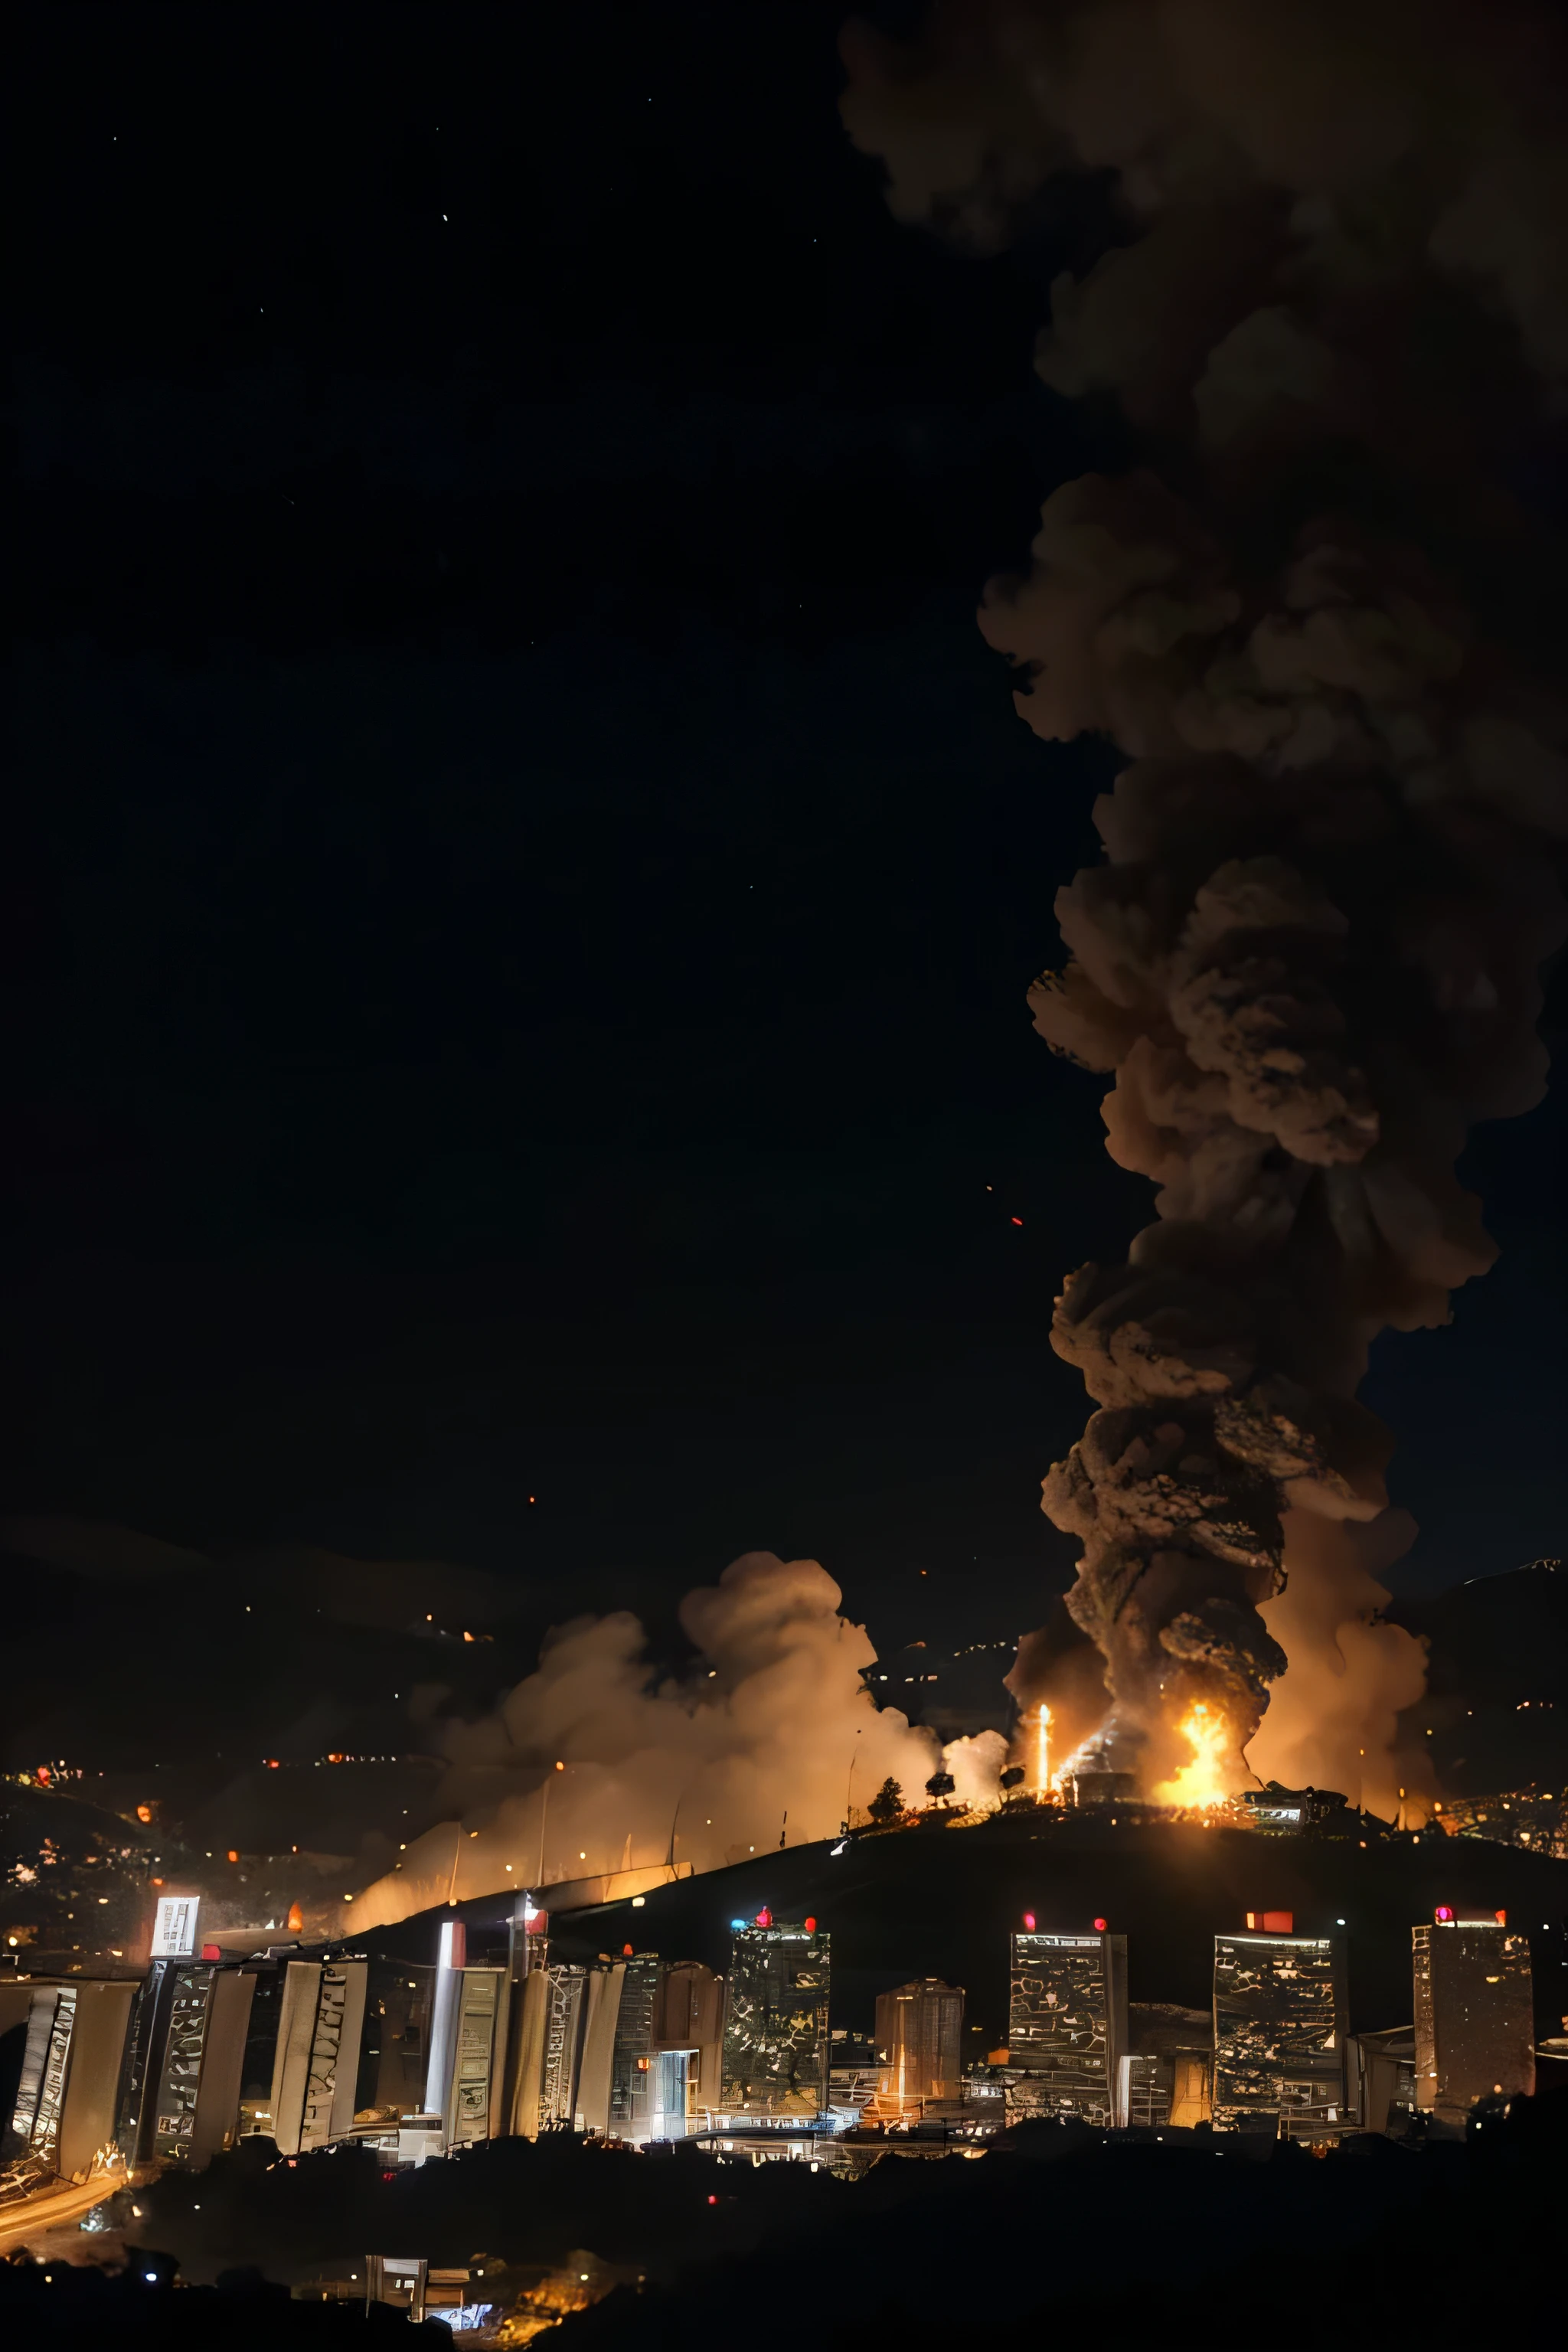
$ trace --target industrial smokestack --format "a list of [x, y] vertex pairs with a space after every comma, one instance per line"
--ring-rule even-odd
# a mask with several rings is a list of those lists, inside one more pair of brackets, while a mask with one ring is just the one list
[[1251, 1761], [1392, 1811], [1394, 1717], [1423, 1686], [1419, 1646], [1375, 1616], [1404, 1529], [1385, 1509], [1386, 1433], [1354, 1399], [1374, 1334], [1446, 1322], [1451, 1288], [1487, 1269], [1495, 1253], [1453, 1164], [1473, 1121], [1523, 1112], [1540, 1097], [1539, 970], [1563, 938], [1568, 716], [1542, 682], [1561, 555], [1514, 494], [1500, 461], [1542, 445], [1568, 381], [1568, 179], [1563, 41], [1543, 9], [1393, 0], [941, 0], [908, 46], [854, 24], [845, 35], [847, 127], [888, 165], [891, 209], [984, 252], [1037, 227], [1059, 183], [1093, 180], [1109, 205], [1108, 248], [1081, 278], [1058, 278], [1037, 368], [1057, 393], [1118, 404], [1139, 462], [1064, 484], [1047, 499], [1027, 573], [988, 589], [979, 625], [1024, 673], [1018, 712], [1046, 741], [1100, 734], [1128, 761], [1094, 814], [1106, 856], [1057, 897], [1068, 961], [1030, 992], [1036, 1024], [1055, 1050], [1114, 1079], [1104, 1108], [1111, 1156], [1155, 1183], [1155, 1215], [1120, 1265], [1079, 1268], [1057, 1302], [1052, 1345], [1080, 1371], [1096, 1409], [1082, 1439], [1044, 1481], [1045, 1510], [1084, 1546], [1069, 1610], [1103, 1654], [1110, 1711], [1088, 1745], [1149, 1790], [1200, 1801], [1240, 1784]]

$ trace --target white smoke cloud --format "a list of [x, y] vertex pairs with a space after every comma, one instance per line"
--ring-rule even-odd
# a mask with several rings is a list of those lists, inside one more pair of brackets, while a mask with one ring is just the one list
[[[359, 1927], [392, 1920], [438, 1901], [665, 1864], [700, 1870], [837, 1833], [850, 1803], [862, 1808], [889, 1776], [914, 1801], [940, 1762], [938, 1741], [894, 1709], [877, 1710], [861, 1675], [877, 1654], [864, 1629], [840, 1614], [841, 1591], [816, 1562], [753, 1552], [731, 1564], [716, 1584], [688, 1594], [679, 1619], [700, 1658], [683, 1675], [658, 1680], [646, 1660], [644, 1629], [630, 1612], [575, 1620], [550, 1635], [537, 1668], [480, 1722], [438, 1727], [449, 1767], [442, 1795], [455, 1815], [411, 1846], [401, 1865], [358, 1895], [351, 1917]], [[950, 1750], [962, 1794], [994, 1802], [1005, 1744], [993, 1734]]]

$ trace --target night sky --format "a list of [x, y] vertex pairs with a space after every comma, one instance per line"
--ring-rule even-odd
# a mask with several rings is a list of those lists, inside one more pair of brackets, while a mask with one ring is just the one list
[[[1052, 896], [1093, 848], [1089, 809], [1110, 755], [1037, 744], [972, 623], [984, 577], [1023, 557], [1044, 494], [1124, 445], [1035, 383], [1029, 361], [1050, 278], [1096, 248], [1090, 198], [1038, 218], [1019, 251], [976, 263], [894, 226], [837, 120], [838, 5], [670, 4], [515, 10], [58, 7], [33, 12], [19, 68], [20, 770], [7, 845], [5, 1246], [7, 1509], [112, 1523], [212, 1555], [280, 1544], [460, 1563], [502, 1579], [522, 1622], [631, 1604], [668, 1640], [675, 1598], [751, 1548], [821, 1558], [879, 1642], [1016, 1634], [1070, 1578], [1072, 1546], [1038, 1515], [1038, 1477], [1082, 1426], [1082, 1389], [1047, 1345], [1051, 1297], [1071, 1265], [1122, 1250], [1150, 1196], [1103, 1154], [1096, 1080], [1055, 1060], [1030, 1027], [1024, 990], [1058, 951]], [[1366, 1396], [1398, 1429], [1394, 1486], [1424, 1528], [1397, 1580], [1423, 1591], [1563, 1549], [1568, 1159], [1563, 1097], [1471, 1148], [1504, 1262], [1442, 1333], [1382, 1341]], [[99, 1605], [68, 1577], [39, 1612]]]

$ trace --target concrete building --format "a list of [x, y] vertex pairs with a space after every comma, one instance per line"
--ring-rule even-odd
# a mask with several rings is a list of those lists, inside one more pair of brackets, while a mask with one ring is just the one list
[[812, 1918], [801, 1924], [775, 1925], [764, 1911], [753, 1924], [734, 1928], [726, 1985], [720, 2105], [727, 2116], [797, 2118], [826, 2113], [828, 2090], [830, 1940]]
[[1264, 2130], [1275, 2135], [1308, 2137], [1318, 2131], [1336, 2131], [1345, 2125], [1346, 1992], [1343, 1944], [1340, 1939], [1267, 1933], [1217, 1935], [1215, 1940], [1213, 2124], [1217, 2130]]
[[217, 1969], [213, 1964], [183, 1961], [173, 1969], [153, 2107], [150, 2155], [163, 2162], [189, 2163], [193, 2158], [198, 2096]]
[[358, 2105], [391, 2119], [423, 2109], [435, 1971], [429, 1965], [383, 1957], [369, 1961], [363, 2035], [359, 2071]]
[[271, 2136], [284, 2155], [294, 2155], [347, 2136], [353, 2123], [368, 1964], [363, 1960], [288, 1961], [270, 2089]]
[[1104, 1932], [1074, 1936], [1029, 1931], [1013, 1936], [1009, 2013], [1008, 2063], [1020, 2078], [1007, 2089], [1008, 2113], [1080, 2117], [1110, 2125], [1116, 2106], [1119, 2063], [1127, 2046], [1126, 1937]]
[[137, 1989], [133, 1980], [77, 1980], [56, 1983], [24, 1982], [0, 1986], [0, 2034], [16, 2033], [21, 2044], [19, 2075], [9, 2112], [0, 2116], [0, 2162], [26, 2158], [67, 2179], [90, 2170], [94, 2157], [115, 2139], [116, 2087], [126, 2032]]
[[655, 2064], [658, 2017], [662, 1970], [658, 1954], [647, 1953], [628, 1957], [620, 1974], [620, 1990], [612, 2053], [609, 2130], [614, 2137], [638, 2142], [654, 2136], [653, 2118], [659, 2077]]
[[585, 1991], [577, 2105], [581, 2129], [595, 2137], [609, 2135], [614, 2080], [615, 2048], [626, 1963], [622, 1961], [590, 1969]]
[[1128, 2045], [1118, 2077], [1118, 2119], [1130, 2126], [1170, 2125], [1185, 2128], [1211, 2118], [1212, 2010], [1195, 2011], [1167, 2002], [1130, 2003]]
[[523, 1982], [509, 2127], [528, 2137], [563, 2127], [637, 2142], [684, 2137], [716, 2102], [720, 2070], [721, 1983], [700, 1962], [666, 1963], [646, 1952], [595, 1968], [556, 1963], [531, 1969]]
[[1439, 2128], [1462, 2132], [1466, 2116], [1479, 2099], [1533, 2092], [1535, 2077], [1532, 1977], [1529, 1937], [1508, 1929], [1502, 1915], [1458, 1915], [1445, 1906], [1433, 1924], [1413, 1929], [1415, 2098]]
[[492, 2137], [505, 2129], [500, 2096], [510, 2002], [510, 1978], [504, 1968], [469, 1965], [461, 1971], [452, 2071], [444, 2110], [447, 2144], [449, 2149]]
[[877, 1997], [875, 2037], [879, 2070], [877, 2092], [879, 2105], [899, 2113], [920, 2112], [927, 2101], [958, 2100], [962, 2091], [962, 2042], [964, 2011], [964, 1991], [934, 1978], [917, 1979]]
[[1347, 2103], [1363, 2132], [1398, 2136], [1410, 2126], [1415, 2112], [1414, 2027], [1407, 2025], [1390, 2029], [1364, 2031], [1351, 2039], [1348, 2055]]
[[1170, 2061], [1172, 2076], [1170, 2104], [1166, 2119], [1173, 2127], [1191, 2128], [1212, 2120], [1213, 2053], [1209, 2051], [1191, 2048], [1173, 2051]]
[[1113, 2120], [1119, 2128], [1163, 2126], [1169, 2122], [1172, 2101], [1171, 2070], [1157, 2052], [1133, 2053], [1124, 2053], [1119, 2060]]
[[530, 1973], [528, 1994], [541, 2011], [540, 2078], [535, 2130], [555, 2128], [579, 2128], [578, 2089], [588, 1971], [581, 1966], [557, 1964]]
[[694, 2127], [718, 2106], [721, 2072], [724, 1981], [701, 1962], [677, 1962], [666, 1968], [661, 1984], [657, 2028], [658, 2079], [654, 2086], [653, 2111], [656, 2137], [675, 2138]]

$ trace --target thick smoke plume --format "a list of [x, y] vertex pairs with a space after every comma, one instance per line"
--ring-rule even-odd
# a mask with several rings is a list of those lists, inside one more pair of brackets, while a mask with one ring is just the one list
[[[550, 1636], [537, 1671], [510, 1692], [496, 1713], [475, 1724], [447, 1723], [440, 1737], [450, 1765], [441, 1799], [454, 1817], [411, 1846], [402, 1865], [358, 1896], [350, 1918], [358, 1927], [385, 1922], [441, 1900], [627, 1872], [707, 1868], [839, 1832], [850, 1803], [862, 1809], [890, 1775], [913, 1802], [940, 1761], [937, 1740], [893, 1709], [877, 1710], [861, 1676], [877, 1654], [864, 1630], [840, 1615], [840, 1589], [817, 1563], [750, 1553], [682, 1601], [679, 1619], [699, 1659], [684, 1675], [659, 1681], [645, 1658], [645, 1631], [630, 1612], [575, 1620]], [[1005, 1744], [995, 1734], [947, 1750], [960, 1796], [994, 1801]]]
[[892, 210], [983, 252], [1047, 233], [1068, 182], [1106, 205], [1107, 248], [1082, 278], [1058, 278], [1037, 365], [1047, 386], [1121, 415], [1135, 462], [1067, 483], [1047, 499], [1026, 575], [992, 583], [980, 626], [1026, 675], [1016, 708], [1043, 740], [1107, 737], [1129, 761], [1094, 812], [1106, 856], [1057, 897], [1068, 961], [1030, 993], [1037, 1025], [1055, 1050], [1114, 1078], [1104, 1109], [1111, 1156], [1156, 1184], [1155, 1216], [1121, 1265], [1080, 1267], [1058, 1300], [1052, 1345], [1081, 1372], [1096, 1409], [1081, 1440], [1044, 1482], [1045, 1509], [1084, 1544], [1070, 1611], [1103, 1653], [1112, 1707], [1096, 1744], [1154, 1789], [1189, 1759], [1180, 1726], [1199, 1705], [1225, 1720], [1231, 1786], [1246, 1768], [1339, 1786], [1382, 1811], [1397, 1802], [1393, 1718], [1423, 1685], [1418, 1646], [1376, 1617], [1390, 1547], [1384, 1430], [1354, 1400], [1374, 1334], [1446, 1322], [1451, 1289], [1489, 1267], [1495, 1252], [1453, 1166], [1471, 1123], [1525, 1111], [1543, 1089], [1538, 972], [1563, 936], [1568, 720], [1541, 682], [1562, 562], [1512, 493], [1562, 417], [1568, 358], [1568, 169], [1563, 47], [1547, 13], [1477, 0], [946, 0], [908, 47], [855, 25], [845, 37], [847, 128], [889, 170]]

